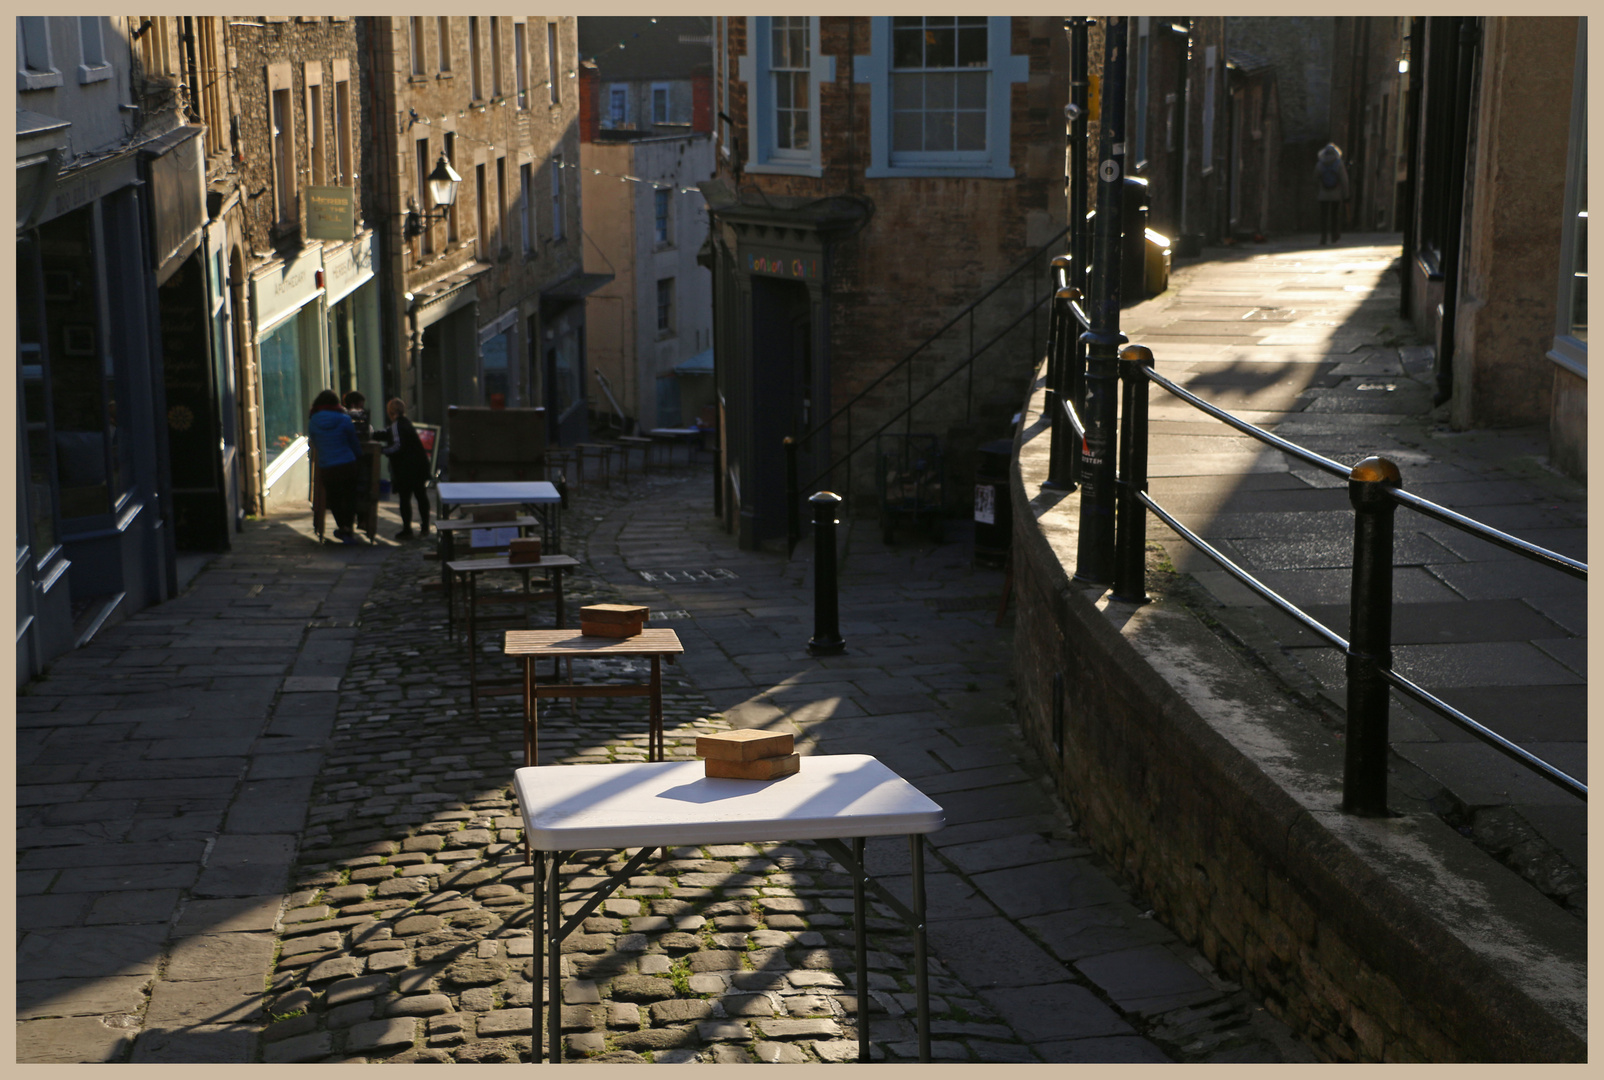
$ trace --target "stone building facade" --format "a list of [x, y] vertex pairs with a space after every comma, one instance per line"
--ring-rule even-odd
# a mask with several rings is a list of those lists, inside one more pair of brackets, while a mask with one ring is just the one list
[[[717, 175], [707, 184], [721, 442], [719, 511], [745, 547], [776, 540], [786, 531], [783, 435], [803, 438], [1064, 229], [1064, 105], [1067, 99], [1067, 47], [1061, 19], [1012, 17], [894, 19], [857, 16], [718, 17], [714, 23], [714, 112], [718, 118]], [[1031, 369], [1028, 317], [1021, 347], [998, 346], [975, 371], [974, 399], [960, 392], [933, 398], [911, 420], [915, 432], [932, 432], [946, 444], [974, 443], [972, 401], [1016, 387]], [[855, 406], [850, 437], [858, 443], [967, 356], [967, 341], [948, 335], [904, 369], [909, 381]], [[1031, 289], [1041, 290], [1042, 275], [1023, 274], [997, 292], [975, 323], [977, 345], [1029, 308]], [[818, 484], [852, 492], [847, 513], [874, 511], [873, 447]], [[801, 443], [800, 481], [819, 475], [847, 450], [845, 419]], [[949, 456], [948, 487], [963, 490], [962, 454]]]
[[[361, 104], [374, 125], [363, 151], [385, 304], [387, 391], [406, 399], [414, 419], [441, 424], [450, 405], [545, 407], [551, 442], [580, 442], [588, 429], [584, 297], [607, 278], [582, 273], [576, 25], [572, 16], [360, 17], [358, 31], [370, 73]], [[435, 206], [426, 179], [443, 156], [461, 180], [452, 206]]]
[[1438, 397], [1451, 401], [1450, 422], [1456, 428], [1548, 423], [1551, 430], [1551, 458], [1575, 475], [1585, 476], [1586, 402], [1586, 20], [1572, 17], [1425, 17], [1410, 20], [1409, 161], [1404, 245], [1407, 313], [1421, 334], [1436, 343]]

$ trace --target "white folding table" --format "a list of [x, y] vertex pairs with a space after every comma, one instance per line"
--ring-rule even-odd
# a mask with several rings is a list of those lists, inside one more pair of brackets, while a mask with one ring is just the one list
[[[546, 554], [561, 553], [560, 518], [562, 495], [554, 484], [546, 481], [486, 481], [482, 482], [440, 482], [437, 486], [440, 520], [444, 520], [456, 506], [504, 504], [542, 508], [539, 517], [542, 528], [542, 547]], [[441, 543], [441, 564], [456, 559], [454, 528], [437, 528]], [[442, 587], [450, 601], [451, 580], [449, 572], [442, 565]], [[488, 530], [503, 527], [510, 527], [508, 523], [486, 522], [477, 527]]]
[[[798, 773], [771, 782], [706, 778], [702, 761], [527, 767], [515, 770], [514, 786], [524, 820], [526, 838], [535, 855], [534, 925], [537, 929], [535, 972], [547, 958], [547, 1055], [553, 1063], [561, 1062], [561, 942], [661, 848], [771, 840], [816, 840], [853, 876], [859, 1062], [869, 1061], [869, 1012], [865, 890], [870, 887], [913, 930], [920, 1061], [930, 1060], [923, 836], [944, 826], [943, 809], [872, 756], [865, 755], [804, 756]], [[583, 850], [639, 848], [622, 869], [592, 889], [575, 915], [562, 919], [559, 873], [565, 854]], [[912, 861], [912, 909], [866, 874], [864, 855], [866, 837], [906, 834]], [[534, 1040], [535, 1061], [541, 1060], [538, 1038]]]

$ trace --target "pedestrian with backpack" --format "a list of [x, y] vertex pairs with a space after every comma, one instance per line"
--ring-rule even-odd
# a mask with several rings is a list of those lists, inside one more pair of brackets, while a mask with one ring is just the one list
[[1340, 241], [1342, 208], [1349, 196], [1349, 181], [1341, 150], [1333, 143], [1329, 143], [1319, 151], [1314, 172], [1320, 209], [1321, 236], [1320, 243], [1325, 244], [1329, 238], [1332, 242]]

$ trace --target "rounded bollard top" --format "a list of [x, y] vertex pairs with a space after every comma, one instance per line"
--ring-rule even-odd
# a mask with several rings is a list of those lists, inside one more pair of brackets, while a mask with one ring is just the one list
[[1357, 463], [1350, 472], [1349, 481], [1389, 483], [1395, 485], [1401, 484], [1401, 474], [1397, 465], [1387, 458], [1372, 455]]
[[1055, 269], [1065, 269], [1071, 266], [1073, 262], [1072, 256], [1062, 254], [1053, 257], [1051, 261], [1051, 267]]
[[1081, 299], [1082, 293], [1077, 287], [1070, 286], [1057, 290], [1054, 297], [1059, 300], [1068, 300], [1073, 301]]
[[838, 504], [843, 501], [842, 497], [832, 492], [826, 491], [820, 491], [811, 496], [808, 501], [817, 506], [834, 504]]
[[1154, 355], [1149, 347], [1138, 345], [1128, 345], [1119, 352], [1120, 360], [1138, 362], [1150, 367], [1154, 362]]
[[795, 439], [791, 436], [785, 436], [782, 441], [784, 445], [792, 445], [795, 443]]

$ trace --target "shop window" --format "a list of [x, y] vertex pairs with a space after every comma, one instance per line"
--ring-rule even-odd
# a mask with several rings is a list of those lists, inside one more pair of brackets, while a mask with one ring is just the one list
[[513, 354], [513, 343], [511, 330], [509, 325], [504, 330], [486, 335], [481, 341], [481, 386], [484, 404], [490, 404], [496, 395], [500, 395], [504, 405], [512, 403], [510, 359]]
[[746, 171], [822, 176], [819, 138], [819, 85], [834, 80], [834, 58], [820, 55], [817, 49], [818, 16], [749, 17], [748, 54], [741, 58], [740, 79], [748, 83], [750, 146]]
[[1028, 56], [1010, 54], [1010, 17], [878, 17], [871, 21], [870, 54], [856, 58], [855, 79], [869, 85], [871, 104], [869, 177], [910, 176], [964, 176], [1006, 178], [1015, 175], [1009, 164], [1011, 85], [1028, 78]]
[[18, 56], [18, 69], [17, 88], [21, 91], [42, 89], [62, 85], [61, 73], [54, 67], [49, 32], [49, 19], [39, 16], [22, 16], [17, 18]]
[[49, 358], [50, 416], [58, 496], [63, 519], [109, 513], [114, 489], [113, 461], [118, 457], [111, 446], [117, 434], [115, 392], [110, 349], [98, 321], [98, 293], [93, 233], [93, 208], [86, 207], [50, 221], [39, 229], [44, 308], [45, 351]]
[[37, 240], [32, 232], [17, 237], [17, 359], [20, 382], [21, 418], [25, 428], [27, 462], [25, 495], [29, 530], [27, 538], [35, 565], [41, 564], [57, 544], [53, 454], [50, 427], [48, 372], [43, 325]]
[[315, 326], [304, 328], [305, 314], [298, 314], [285, 320], [260, 337], [258, 346], [259, 366], [262, 389], [262, 420], [265, 448], [265, 460], [270, 463], [304, 437], [310, 404], [321, 383], [320, 365], [313, 363], [303, 368], [302, 357], [317, 355], [317, 334]]

